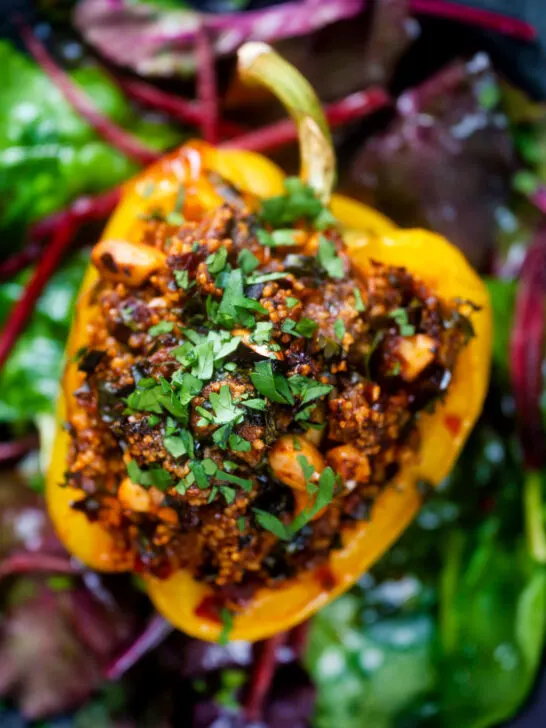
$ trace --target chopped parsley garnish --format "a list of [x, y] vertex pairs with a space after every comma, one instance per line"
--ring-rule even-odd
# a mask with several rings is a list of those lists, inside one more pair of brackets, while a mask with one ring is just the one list
[[331, 385], [320, 383], [313, 379], [300, 375], [294, 375], [288, 379], [289, 387], [293, 394], [301, 399], [301, 404], [306, 404], [331, 392], [333, 388]]
[[200, 489], [207, 489], [209, 486], [209, 477], [206, 472], [204, 467], [203, 462], [196, 460], [192, 460], [188, 463], [191, 474], [193, 475], [195, 482]]
[[151, 336], [157, 336], [163, 334], [173, 332], [174, 324], [171, 322], [166, 321], [162, 321], [157, 324], [149, 329], [148, 332]]
[[258, 344], [266, 344], [270, 341], [271, 335], [273, 328], [273, 322], [259, 322], [250, 337], [251, 341]]
[[242, 405], [255, 410], [262, 411], [266, 409], [267, 403], [265, 400], [254, 398], [252, 398], [247, 400], [241, 401]]
[[165, 220], [169, 225], [176, 226], [182, 225], [184, 222], [184, 217], [178, 212], [174, 211], [166, 214]]
[[241, 269], [245, 275], [249, 274], [259, 266], [259, 261], [249, 249], [243, 249], [238, 256], [238, 264]]
[[356, 311], [361, 312], [365, 311], [365, 307], [360, 290], [356, 285], [353, 290], [355, 299], [355, 307]]
[[228, 253], [226, 247], [219, 248], [215, 253], [208, 256], [205, 262], [206, 262], [207, 267], [210, 274], [214, 275], [221, 272], [226, 266]]
[[237, 520], [237, 525], [240, 531], [244, 531], [246, 527], [246, 518], [244, 517], [239, 517]]
[[287, 527], [280, 519], [264, 510], [256, 508], [252, 508], [253, 512], [259, 525], [265, 530], [269, 531], [282, 540], [290, 540], [291, 535]]
[[188, 290], [190, 288], [195, 285], [195, 280], [190, 282], [188, 270], [174, 270], [173, 274], [178, 287], [184, 290]]
[[267, 199], [263, 201], [260, 216], [261, 220], [270, 224], [274, 227], [281, 228], [292, 224], [300, 220], [305, 220], [311, 223], [315, 223], [315, 228], [322, 229], [335, 222], [334, 218], [317, 197], [313, 189], [297, 177], [289, 177], [284, 180], [285, 194]]
[[341, 319], [337, 319], [334, 325], [334, 332], [337, 338], [341, 341], [345, 335], [346, 331], [344, 323]]
[[222, 629], [218, 639], [218, 644], [223, 645], [228, 644], [230, 639], [230, 635], [233, 629], [234, 620], [233, 619], [233, 614], [225, 607], [220, 610], [220, 618], [222, 625]]
[[216, 473], [215, 477], [218, 481], [229, 482], [239, 486], [249, 493], [252, 488], [252, 481], [249, 479], [242, 478], [231, 473], [225, 472], [220, 470]]
[[415, 327], [409, 323], [408, 318], [408, 314], [406, 310], [402, 308], [398, 308], [389, 313], [389, 317], [393, 319], [398, 325], [401, 336], [412, 336], [415, 332]]
[[290, 309], [295, 307], [300, 301], [299, 299], [294, 297], [289, 296], [284, 300], [286, 300], [286, 304]]
[[320, 475], [317, 486], [309, 480], [316, 471], [303, 455], [299, 455], [298, 460], [308, 482], [307, 489], [310, 494], [316, 494], [313, 504], [302, 511], [290, 524], [286, 525], [276, 516], [263, 510], [255, 508], [253, 510], [256, 520], [261, 527], [269, 531], [282, 540], [288, 541], [304, 526], [312, 520], [318, 512], [331, 503], [334, 496], [336, 483], [340, 481], [331, 467], [325, 468]]
[[228, 505], [232, 503], [235, 499], [236, 495], [236, 490], [228, 486], [219, 486], [218, 488], [219, 492], [223, 495]]
[[174, 434], [166, 436], [163, 441], [166, 449], [174, 458], [179, 458], [186, 455], [193, 457], [194, 453], [194, 446], [193, 437], [190, 431], [184, 429], [178, 434]]
[[319, 244], [317, 257], [321, 266], [331, 278], [339, 280], [339, 279], [343, 278], [344, 273], [343, 268], [343, 263], [340, 257], [338, 255], [334, 243], [328, 240], [323, 236], [321, 235], [319, 239]]
[[273, 273], [258, 274], [251, 276], [247, 278], [247, 284], [254, 284], [265, 283], [270, 281], [279, 280], [287, 277], [288, 273], [284, 272], [271, 272]]
[[228, 440], [230, 449], [237, 452], [249, 452], [251, 449], [251, 445], [249, 441], [242, 437], [234, 433], [229, 436]]
[[214, 423], [222, 425], [227, 424], [233, 424], [242, 420], [244, 414], [243, 410], [233, 404], [231, 393], [229, 386], [223, 385], [218, 393], [210, 393], [209, 400], [214, 413]]
[[317, 323], [311, 319], [304, 317], [297, 322], [290, 318], [285, 319], [281, 328], [282, 332], [297, 336], [301, 336], [307, 338], [312, 338], [313, 335], [318, 327]]
[[154, 486], [161, 490], [165, 490], [172, 486], [173, 482], [173, 476], [164, 469], [157, 465], [153, 465], [145, 470], [140, 468], [134, 459], [127, 464], [127, 472], [129, 477], [133, 482], [146, 487]]
[[[283, 404], [294, 404], [294, 399], [291, 393], [286, 379], [283, 375], [273, 373], [271, 361], [256, 363], [254, 372], [249, 375], [256, 390], [271, 401]], [[245, 406], [250, 406], [247, 401]]]
[[292, 247], [298, 244], [298, 240], [301, 235], [299, 231], [291, 229], [278, 229], [271, 232], [261, 229], [257, 229], [257, 236], [259, 243], [265, 247], [275, 248], [280, 247]]
[[387, 376], [397, 376], [400, 374], [401, 370], [401, 365], [399, 361], [396, 361], [391, 368], [387, 373]]
[[262, 314], [268, 314], [267, 310], [257, 301], [245, 297], [243, 287], [244, 285], [242, 269], [235, 269], [230, 272], [227, 279], [222, 299], [218, 308], [211, 318], [219, 325], [225, 328], [232, 329], [235, 325], [239, 324], [247, 328], [252, 328], [255, 324], [255, 320], [250, 311], [252, 310]]

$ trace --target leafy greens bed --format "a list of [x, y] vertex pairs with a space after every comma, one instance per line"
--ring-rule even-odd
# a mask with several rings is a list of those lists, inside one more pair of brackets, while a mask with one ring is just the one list
[[[462, 61], [406, 95], [415, 105], [399, 104], [398, 116], [376, 127], [340, 132], [340, 143], [352, 150], [343, 178], [388, 211], [397, 222], [426, 225], [447, 232], [486, 274], [495, 312], [494, 369], [486, 409], [454, 472], [436, 493], [424, 488], [426, 502], [415, 524], [354, 590], [319, 613], [312, 621], [305, 650], [300, 629], [254, 651], [247, 645], [210, 646], [174, 633], [151, 612], [135, 581], [84, 574], [66, 556], [47, 523], [40, 494], [40, 468], [32, 451], [21, 461], [18, 444], [39, 428], [44, 448], [51, 433], [55, 399], [73, 303], [89, 256], [86, 249], [72, 251], [49, 281], [0, 374], [0, 456], [3, 466], [0, 493], [0, 569], [3, 618], [0, 627], [0, 721], [19, 726], [38, 719], [41, 726], [209, 726], [218, 718], [230, 726], [244, 726], [253, 714], [253, 687], [271, 649], [280, 661], [259, 714], [268, 726], [360, 727], [363, 717], [372, 728], [423, 726], [491, 727], [513, 717], [530, 693], [541, 662], [546, 633], [546, 534], [543, 499], [542, 441], [521, 445], [517, 420], [544, 415], [541, 375], [544, 323], [522, 298], [529, 292], [543, 311], [544, 282], [520, 266], [529, 246], [536, 260], [545, 260], [546, 243], [541, 225], [546, 179], [546, 109], [498, 81], [484, 58], [465, 65]], [[35, 63], [7, 42], [0, 42], [0, 63], [4, 72], [0, 126], [0, 256], [5, 259], [24, 246], [30, 224], [66, 206], [79, 195], [106, 191], [133, 174], [138, 164], [103, 140]], [[173, 146], [187, 134], [187, 129], [136, 110], [105, 71], [85, 60], [71, 75], [104, 114], [157, 151]], [[4, 327], [33, 270], [26, 268], [0, 282], [0, 320]], [[518, 358], [518, 332], [524, 331], [534, 360]], [[437, 196], [437, 179], [449, 164], [452, 176]], [[427, 134], [418, 133], [426, 111]], [[540, 423], [528, 438], [543, 436]]]

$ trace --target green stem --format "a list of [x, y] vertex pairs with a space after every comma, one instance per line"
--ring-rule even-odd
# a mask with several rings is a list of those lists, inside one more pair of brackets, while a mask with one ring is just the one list
[[526, 532], [529, 551], [532, 557], [538, 562], [542, 564], [546, 564], [546, 535], [544, 527], [544, 518], [542, 498], [542, 480], [540, 472], [536, 471], [529, 471], [525, 474], [524, 485], [524, 513]]
[[269, 89], [284, 105], [297, 126], [300, 146], [302, 180], [311, 186], [321, 201], [326, 204], [330, 200], [335, 178], [335, 154], [329, 129], [320, 103], [312, 87], [296, 68], [287, 62], [265, 43], [251, 42], [243, 44], [238, 52], [238, 72], [243, 82], [260, 84]]
[[440, 586], [439, 622], [441, 642], [445, 653], [450, 654], [456, 648], [458, 631], [458, 611], [453, 607], [459, 582], [465, 543], [464, 534], [459, 531], [452, 530], [447, 535], [444, 546], [444, 565], [441, 573]]

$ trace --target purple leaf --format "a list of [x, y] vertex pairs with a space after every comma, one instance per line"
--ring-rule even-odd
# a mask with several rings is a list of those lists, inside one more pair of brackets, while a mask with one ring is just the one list
[[360, 185], [363, 195], [372, 198], [372, 203], [403, 226], [423, 226], [443, 234], [461, 249], [475, 266], [483, 268], [487, 264], [494, 245], [495, 213], [509, 198], [511, 177], [516, 165], [515, 156], [505, 117], [490, 101], [495, 99], [496, 80], [486, 56], [480, 54], [468, 63], [456, 62], [412, 91], [407, 92], [398, 100], [398, 114], [386, 133], [371, 139], [356, 156], [351, 177]]
[[197, 31], [201, 26], [211, 35], [216, 56], [230, 55], [246, 40], [258, 40], [272, 42], [289, 37], [298, 37], [340, 20], [354, 17], [366, 6], [366, 0], [315, 0], [295, 1], [259, 10], [240, 13], [201, 14], [191, 9], [166, 9], [152, 3], [138, 3], [125, 0], [114, 3], [109, 0], [84, 0], [77, 4], [73, 21], [87, 41], [115, 64], [131, 68], [141, 74], [161, 76], [191, 74], [195, 71], [194, 47]]

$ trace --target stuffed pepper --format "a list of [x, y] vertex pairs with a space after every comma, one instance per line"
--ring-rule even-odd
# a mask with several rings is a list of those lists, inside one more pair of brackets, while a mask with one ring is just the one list
[[84, 280], [68, 346], [56, 438], [47, 486], [48, 508], [67, 550], [95, 570], [138, 573], [158, 610], [178, 628], [203, 639], [260, 639], [293, 626], [351, 586], [407, 527], [420, 506], [425, 486], [437, 485], [449, 472], [482, 407], [487, 386], [490, 352], [490, 311], [486, 289], [461, 254], [444, 239], [424, 230], [402, 230], [363, 204], [331, 194], [336, 170], [333, 146], [318, 102], [307, 82], [267, 46], [251, 42], [239, 51], [239, 69], [244, 80], [263, 84], [277, 94], [299, 126], [301, 177], [286, 178], [273, 163], [255, 154], [193, 142], [170, 154], [127, 185], [121, 202], [92, 254], [92, 264]]

